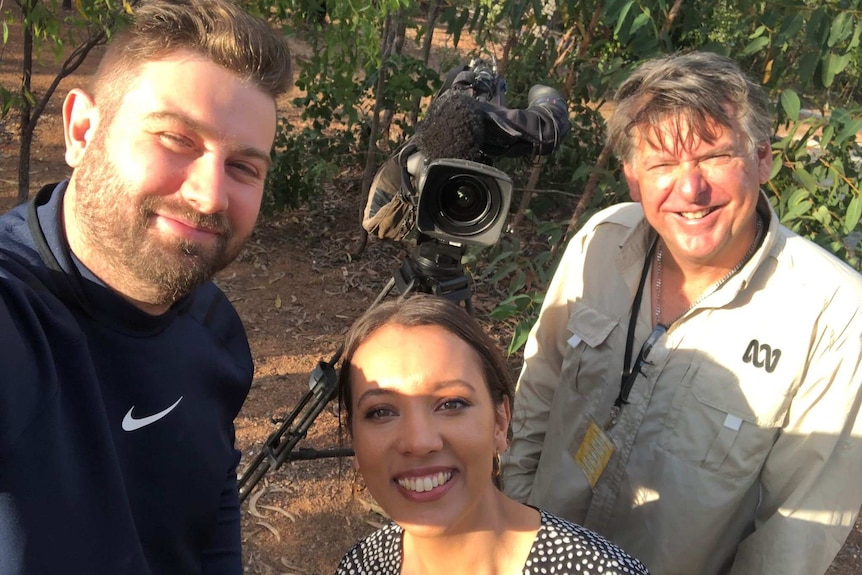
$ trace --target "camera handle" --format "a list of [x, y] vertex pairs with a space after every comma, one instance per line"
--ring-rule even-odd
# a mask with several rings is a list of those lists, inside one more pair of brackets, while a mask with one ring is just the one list
[[[296, 448], [297, 444], [305, 438], [310, 427], [329, 402], [335, 398], [337, 379], [336, 365], [341, 357], [344, 346], [340, 346], [328, 362], [320, 360], [309, 377], [309, 389], [287, 417], [273, 420], [282, 424], [267, 439], [260, 451], [243, 473], [238, 483], [240, 505], [270, 469], [278, 469], [285, 461], [290, 461], [353, 456], [353, 449], [339, 448], [319, 450], [311, 448]], [[461, 263], [462, 247], [419, 237], [413, 256], [407, 256], [399, 268], [368, 309], [375, 308], [396, 286], [401, 297], [413, 292], [428, 293], [445, 297], [456, 303], [464, 303], [466, 311], [472, 314], [472, 308], [469, 276], [465, 275]]]

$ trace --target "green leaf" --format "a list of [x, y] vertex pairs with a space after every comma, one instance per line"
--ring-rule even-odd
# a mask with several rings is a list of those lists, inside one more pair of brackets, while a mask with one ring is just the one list
[[534, 17], [538, 23], [543, 16], [542, 12], [543, 10], [542, 0], [533, 0], [532, 5]]
[[862, 118], [858, 119], [854, 119], [847, 122], [839, 132], [835, 139], [837, 145], [842, 145], [849, 141], [851, 142], [855, 139], [858, 132], [862, 131]]
[[509, 356], [514, 353], [524, 346], [528, 338], [533, 322], [529, 322], [525, 320], [519, 323], [516, 327], [508, 349]]
[[[820, 146], [822, 150], [827, 150], [831, 142], [834, 135], [835, 129], [833, 125], [830, 125], [823, 129], [822, 135], [820, 139]], [[843, 140], [839, 140], [839, 144], [840, 142]], [[852, 133], [855, 135], [855, 132]]]
[[741, 56], [749, 56], [758, 52], [759, 52], [769, 45], [770, 41], [770, 38], [766, 36], [761, 36], [751, 41], [744, 49]]
[[862, 34], [862, 25], [856, 26], [854, 31], [853, 36], [849, 43], [847, 47], [848, 52], [854, 50], [858, 48], [860, 43], [860, 34]]
[[521, 314], [533, 303], [533, 299], [528, 294], [517, 294], [504, 300], [493, 309], [489, 314], [492, 319], [501, 320], [505, 320]]
[[800, 166], [795, 166], [793, 172], [798, 180], [805, 188], [810, 193], [814, 193], [817, 189], [817, 181], [810, 173]]
[[843, 11], [838, 13], [832, 22], [829, 35], [827, 42], [827, 45], [831, 48], [845, 39], [852, 33], [854, 21], [852, 16], [849, 12]]
[[825, 206], [819, 206], [812, 214], [815, 219], [825, 226], [828, 226], [831, 222], [832, 218], [827, 207]]
[[517, 252], [510, 250], [503, 250], [498, 254], [486, 265], [486, 269], [495, 267], [498, 263], [516, 255]]
[[777, 155], [773, 157], [770, 175], [769, 179], [774, 179], [778, 174], [781, 170], [783, 166], [783, 161], [781, 155]]
[[799, 114], [801, 106], [798, 94], [793, 89], [788, 89], [781, 92], [780, 101], [783, 109], [789, 118], [794, 121], [799, 121]]
[[792, 193], [788, 199], [787, 204], [790, 207], [795, 206], [807, 200], [811, 196], [806, 189], [800, 188], [796, 188]]
[[617, 22], [614, 31], [614, 35], [618, 36], [621, 28], [625, 21], [627, 14], [634, 4], [634, 1], [628, 1], [622, 8], [617, 18]]
[[812, 51], [803, 55], [799, 62], [798, 69], [800, 80], [801, 78], [803, 82], [806, 86], [815, 75], [816, 68], [820, 62], [820, 55], [816, 52]]
[[500, 281], [511, 273], [518, 269], [518, 263], [514, 261], [510, 261], [501, 267], [489, 280], [492, 283], [496, 283]]
[[805, 18], [800, 10], [793, 13], [793, 14], [787, 22], [783, 24], [780, 30], [781, 42], [782, 44], [788, 41], [794, 41], [805, 23]]
[[637, 31], [650, 22], [650, 17], [648, 13], [642, 12], [635, 18], [630, 29], [629, 34], [634, 35]]
[[497, 306], [488, 314], [489, 318], [499, 321], [503, 321], [508, 319], [518, 314], [518, 309], [511, 305], [505, 305], [501, 304]]
[[508, 288], [509, 293], [515, 293], [520, 291], [526, 284], [526, 274], [520, 269], [518, 269], [515, 274], [514, 278], [510, 280]]
[[826, 21], [828, 16], [824, 8], [820, 5], [811, 15], [809, 19], [807, 29], [809, 42], [814, 45], [817, 46], [824, 44], [827, 38]]
[[847, 233], [854, 231], [859, 222], [862, 217], [862, 196], [855, 195], [848, 205], [844, 221], [844, 232]]
[[808, 212], [812, 208], [813, 204], [811, 201], [806, 199], [792, 205], [789, 202], [788, 208], [780, 218], [780, 222], [788, 227], [796, 220]]
[[823, 61], [822, 75], [821, 78], [824, 87], [830, 87], [834, 80], [835, 75], [843, 71], [850, 61], [850, 54], [838, 55], [831, 53], [829, 53]]

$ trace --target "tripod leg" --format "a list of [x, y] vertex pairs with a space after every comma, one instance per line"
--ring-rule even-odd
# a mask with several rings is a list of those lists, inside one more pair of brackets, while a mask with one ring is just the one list
[[[280, 427], [267, 438], [263, 447], [242, 475], [239, 481], [240, 504], [244, 501], [257, 484], [270, 469], [277, 469], [287, 460], [294, 459], [293, 452], [298, 442], [305, 437], [309, 428], [327, 403], [333, 399], [336, 393], [337, 373], [334, 367], [339, 361], [343, 348], [339, 348], [328, 363], [321, 360], [310, 377], [309, 390], [287, 418], [283, 419]], [[392, 290], [396, 285], [396, 280], [393, 276], [371, 304], [370, 309], [379, 304]], [[334, 456], [329, 452], [324, 451], [300, 457], [304, 459]], [[298, 425], [293, 425], [297, 418], [310, 402], [310, 411], [304, 416]], [[414, 289], [415, 283], [414, 277], [402, 292], [402, 296]], [[334, 450], [336, 456], [353, 454], [343, 450]]]
[[369, 309], [373, 308], [381, 302], [391, 291], [396, 285], [396, 281], [393, 276], [387, 283], [369, 307]]

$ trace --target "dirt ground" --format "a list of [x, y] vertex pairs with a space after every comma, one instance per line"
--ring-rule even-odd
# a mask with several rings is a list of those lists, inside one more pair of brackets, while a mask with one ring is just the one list
[[[370, 306], [407, 254], [401, 246], [371, 240], [361, 258], [351, 257], [360, 236], [358, 215], [362, 200], [358, 194], [358, 174], [344, 173], [336, 186], [327, 186], [311, 206], [261, 220], [252, 240], [236, 262], [216, 279], [237, 308], [246, 325], [256, 366], [252, 390], [236, 422], [238, 446], [243, 450], [243, 467], [258, 455], [268, 437], [283, 426], [272, 419], [288, 416], [308, 390], [309, 375], [319, 360], [331, 358], [351, 321]], [[373, 504], [352, 470], [350, 458], [328, 458], [288, 461], [265, 475], [242, 509], [245, 573], [262, 575], [290, 573], [312, 575], [332, 573], [342, 554], [358, 539], [386, 521], [373, 510]], [[59, 111], [63, 95], [70, 88], [85, 82], [99, 54], [88, 60], [80, 72], [64, 80], [39, 124], [32, 153], [31, 190], [69, 176], [63, 158], [62, 126]], [[14, 205], [17, 186], [16, 116], [0, 120], [0, 214]], [[298, 448], [327, 449], [341, 446], [334, 405], [329, 403], [314, 421]], [[858, 522], [828, 575], [862, 574], [862, 524]], [[10, 88], [20, 75], [20, 37], [13, 28], [9, 43], [0, 54], [0, 84]], [[34, 86], [39, 94], [54, 76], [51, 63], [33, 75]], [[490, 295], [476, 292], [473, 301], [479, 315], [496, 305]], [[290, 429], [295, 432], [310, 409], [303, 409]], [[297, 112], [285, 104], [281, 111], [292, 116]], [[294, 50], [301, 55], [304, 48], [295, 45]]]

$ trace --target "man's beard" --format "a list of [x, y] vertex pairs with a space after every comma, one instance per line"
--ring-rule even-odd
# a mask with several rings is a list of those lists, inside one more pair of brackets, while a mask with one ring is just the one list
[[[157, 195], [138, 195], [134, 182], [126, 181], [106, 153], [103, 136], [97, 134], [76, 170], [75, 179], [77, 205], [75, 214], [92, 255], [101, 259], [102, 269], [111, 268], [113, 274], [131, 276], [133, 284], [141, 288], [146, 297], [138, 298], [157, 305], [170, 305], [210, 279], [235, 258], [244, 242], [231, 245], [232, 229], [226, 217], [219, 214], [200, 214], [184, 202]], [[217, 232], [216, 242], [206, 246], [182, 239], [160, 237], [151, 228], [157, 209], [160, 213], [178, 217], [185, 221]]]

